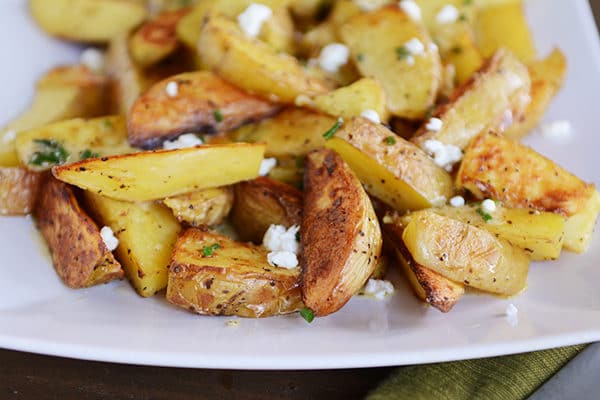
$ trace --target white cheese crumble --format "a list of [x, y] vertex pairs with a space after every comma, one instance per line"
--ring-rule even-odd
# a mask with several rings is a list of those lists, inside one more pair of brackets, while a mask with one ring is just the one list
[[449, 202], [452, 207], [461, 207], [465, 205], [465, 200], [462, 196], [458, 195], [451, 198]]
[[390, 281], [384, 280], [373, 279], [369, 279], [367, 283], [364, 288], [364, 294], [373, 297], [379, 300], [381, 300], [390, 295], [394, 293], [394, 286]]
[[404, 44], [404, 47], [414, 56], [423, 55], [425, 51], [425, 47], [423, 43], [417, 38], [412, 38]]
[[518, 311], [517, 307], [513, 304], [511, 303], [506, 307], [505, 314], [508, 322], [512, 327], [516, 327], [518, 324]]
[[176, 97], [178, 94], [178, 83], [174, 81], [171, 81], [166, 85], [165, 90], [166, 92], [169, 97]]
[[441, 119], [433, 117], [434, 118], [430, 118], [425, 127], [428, 130], [432, 131], [437, 132], [441, 130], [443, 126], [443, 122]]
[[422, 17], [421, 12], [421, 10], [418, 4], [416, 4], [414, 0], [403, 0], [399, 2], [399, 6], [412, 20], [417, 21], [421, 21]]
[[271, 18], [273, 12], [268, 6], [257, 3], [252, 3], [240, 14], [238, 15], [237, 20], [240, 27], [245, 33], [248, 36], [254, 38], [258, 36], [264, 23]]
[[378, 124], [382, 122], [381, 121], [379, 115], [376, 110], [370, 109], [368, 109], [361, 112], [360, 116]]
[[296, 97], [294, 101], [294, 105], [298, 107], [310, 106], [314, 106], [314, 102], [313, 101], [309, 96], [301, 94]]
[[349, 55], [349, 51], [348, 47], [343, 44], [339, 43], [333, 43], [329, 44], [322, 49], [318, 58], [320, 67], [327, 72], [334, 73], [338, 71], [341, 66], [345, 65], [348, 61]]
[[459, 16], [459, 11], [455, 6], [448, 4], [450, 5], [446, 5], [437, 13], [436, 18], [437, 23], [442, 24], [447, 24], [451, 23], [456, 22]]
[[168, 140], [163, 143], [163, 149], [168, 150], [172, 150], [185, 148], [198, 146], [203, 144], [203, 140], [193, 133], [181, 134], [176, 140], [170, 141]]
[[102, 239], [108, 250], [112, 252], [113, 251], [118, 247], [119, 241], [117, 237], [114, 234], [113, 230], [108, 226], [103, 226], [100, 231], [100, 234]]
[[102, 72], [104, 69], [105, 60], [104, 62], [104, 54], [100, 50], [93, 48], [87, 48], [81, 53], [80, 58], [80, 63], [88, 68], [94, 72]]
[[573, 133], [572, 127], [569, 121], [561, 120], [545, 124], [540, 128], [542, 134], [545, 138], [560, 142], [566, 142], [572, 137]]
[[281, 225], [271, 225], [266, 232], [263, 238], [263, 245], [269, 252], [267, 256], [267, 259], [270, 265], [290, 269], [298, 267], [298, 262], [297, 255], [299, 251], [299, 245], [296, 237], [299, 231], [300, 227], [296, 225], [293, 226], [288, 229]]
[[425, 150], [432, 155], [435, 163], [446, 170], [451, 171], [454, 164], [462, 159], [463, 155], [461, 150], [459, 147], [449, 144], [445, 144], [436, 140], [426, 140], [423, 144]]
[[358, 6], [361, 10], [362, 11], [372, 11], [380, 7], [380, 2], [371, 0], [354, 0], [354, 4]]
[[266, 158], [261, 161], [259, 172], [259, 176], [264, 176], [268, 175], [271, 170], [277, 165], [277, 159], [275, 158]]
[[3, 138], [3, 143], [7, 143], [11, 142], [16, 138], [17, 132], [13, 130], [9, 130], [5, 132]]
[[490, 199], [486, 199], [481, 203], [482, 209], [482, 210], [488, 213], [492, 213], [496, 211], [496, 205], [494, 201]]

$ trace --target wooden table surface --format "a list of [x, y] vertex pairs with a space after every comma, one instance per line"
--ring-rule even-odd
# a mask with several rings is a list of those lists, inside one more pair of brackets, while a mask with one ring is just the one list
[[[394, 368], [382, 368], [318, 371], [238, 371], [189, 369], [137, 366], [85, 361], [45, 356], [0, 349], [0, 399], [66, 399], [88, 400], [94, 399], [130, 400], [233, 399], [291, 399], [360, 399], [388, 375]], [[600, 18], [600, 0], [590, 0], [598, 26]]]

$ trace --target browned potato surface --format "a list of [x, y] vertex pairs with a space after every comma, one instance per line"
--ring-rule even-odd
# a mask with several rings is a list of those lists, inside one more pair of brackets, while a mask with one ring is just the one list
[[24, 168], [16, 167], [0, 167], [0, 215], [24, 215], [30, 213], [33, 209], [41, 181], [41, 174], [32, 172]]
[[60, 277], [66, 285], [72, 288], [82, 288], [122, 278], [124, 274], [120, 264], [106, 246], [100, 234], [100, 230], [94, 222], [80, 207], [74, 193], [73, 189], [67, 184], [57, 180], [48, 175], [40, 189], [40, 195], [34, 211], [34, 215], [41, 233], [49, 247], [55, 269]]
[[[173, 76], [156, 84], [136, 100], [128, 116], [129, 139], [132, 144], [145, 148], [155, 148], [161, 145], [164, 140], [171, 139], [183, 133], [215, 133], [228, 131], [243, 124], [259, 120], [276, 112], [280, 108], [274, 104], [247, 93], [232, 85], [208, 71], [198, 71]], [[175, 87], [176, 94], [172, 97], [167, 90]]]
[[233, 188], [229, 187], [221, 187], [217, 188], [211, 188], [166, 198], [162, 202], [171, 209], [177, 220], [195, 227], [216, 225], [222, 222], [227, 216], [231, 210], [234, 198]]
[[361, 289], [375, 269], [381, 251], [382, 241], [380, 228], [370, 200], [359, 181], [350, 168], [338, 154], [328, 148], [311, 152], [308, 156], [304, 184], [305, 192], [301, 230], [302, 258], [302, 296], [305, 304], [318, 316], [328, 315], [340, 309], [355, 294]]
[[302, 306], [299, 277], [300, 268], [287, 269], [271, 266], [267, 261], [267, 250], [263, 247], [234, 241], [224, 236], [191, 228], [182, 233], [175, 246], [169, 268], [169, 279], [167, 289], [167, 301], [198, 314], [221, 315], [233, 315], [256, 318], [290, 313], [299, 310]]
[[266, 230], [273, 224], [289, 227], [293, 225], [300, 225], [302, 214], [302, 193], [293, 186], [265, 177], [260, 177], [253, 180], [239, 183], [234, 186], [235, 196], [231, 219], [241, 239], [257, 243], [261, 243]]

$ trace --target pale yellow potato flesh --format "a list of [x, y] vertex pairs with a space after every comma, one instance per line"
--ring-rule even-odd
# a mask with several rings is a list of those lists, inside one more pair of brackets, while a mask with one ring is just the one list
[[163, 199], [163, 204], [169, 207], [178, 221], [194, 227], [211, 226], [221, 223], [228, 215], [232, 207], [234, 198], [233, 189], [230, 187], [219, 187], [217, 188], [211, 188], [167, 198]]

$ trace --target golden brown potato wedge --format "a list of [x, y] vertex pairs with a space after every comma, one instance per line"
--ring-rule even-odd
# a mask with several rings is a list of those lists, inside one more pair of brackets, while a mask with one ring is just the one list
[[435, 164], [431, 158], [415, 145], [399, 137], [382, 125], [374, 123], [364, 118], [357, 118], [345, 123], [332, 139], [326, 141], [326, 146], [338, 152], [351, 167], [365, 185], [368, 192], [395, 209], [402, 211], [406, 210], [426, 208], [431, 206], [444, 204], [452, 193], [452, 180], [449, 174]]
[[170, 210], [162, 205], [154, 202], [138, 203], [114, 200], [85, 190], [84, 197], [87, 206], [94, 218], [102, 224], [111, 227], [119, 241], [119, 245], [116, 250], [117, 258], [121, 263], [130, 282], [139, 295], [145, 297], [152, 296], [167, 286], [167, 270], [172, 250], [178, 235], [180, 227]]
[[257, 177], [264, 152], [264, 144], [255, 144], [237, 143], [235, 144], [199, 146], [174, 150], [151, 151], [83, 160], [75, 163], [52, 167], [52, 173], [59, 179], [95, 193], [126, 201], [144, 201], [164, 198], [207, 188], [222, 186]]
[[0, 215], [25, 215], [30, 213], [34, 207], [41, 182], [41, 174], [30, 171], [24, 168], [14, 167], [0, 167]]
[[[161, 145], [164, 140], [171, 139], [183, 133], [218, 133], [233, 129], [243, 124], [259, 120], [278, 111], [279, 106], [249, 94], [230, 84], [209, 71], [198, 71], [173, 76], [154, 85], [136, 100], [128, 115], [129, 140], [134, 145], [146, 148], [155, 148]], [[167, 93], [167, 88], [175, 87], [175, 95]]]
[[381, 251], [382, 241], [380, 227], [371, 202], [358, 179], [340, 156], [331, 149], [320, 149], [312, 152], [308, 155], [304, 186], [305, 192], [301, 230], [302, 258], [302, 297], [305, 304], [317, 316], [327, 315], [339, 310], [355, 294], [361, 289], [375, 269]]
[[435, 140], [464, 149], [475, 136], [483, 131], [494, 130], [502, 131], [509, 127], [514, 120], [518, 120], [525, 111], [529, 103], [530, 79], [527, 69], [514, 55], [507, 50], [501, 49], [493, 55], [475, 75], [467, 82], [456, 89], [449, 103], [437, 109], [433, 115], [442, 121], [441, 129], [437, 130], [428, 129], [428, 120], [416, 134], [412, 141], [423, 148], [426, 140]]
[[267, 250], [263, 247], [234, 241], [224, 236], [195, 229], [189, 229], [181, 234], [174, 249], [169, 269], [169, 280], [167, 290], [167, 301], [198, 314], [221, 315], [233, 315], [256, 318], [290, 313], [299, 310], [302, 306], [300, 290], [300, 268], [289, 269], [271, 266], [267, 261]]
[[[526, 208], [557, 213], [567, 218], [565, 229], [564, 247], [568, 250], [579, 252], [585, 251], [589, 245], [595, 221], [600, 210], [600, 204], [593, 199], [598, 196], [594, 185], [583, 181], [530, 148], [518, 142], [493, 133], [483, 133], [476, 137], [467, 150], [457, 176], [457, 185], [469, 189], [478, 199], [489, 198], [499, 200], [508, 207]], [[578, 218], [570, 222], [571, 218], [580, 214], [586, 215], [586, 223], [582, 225], [583, 220]]]
[[93, 42], [106, 42], [118, 35], [130, 31], [143, 21], [146, 16], [145, 4], [141, 1], [129, 0], [29, 0], [29, 7], [31, 14], [40, 27], [50, 34], [74, 41]]
[[488, 292], [508, 296], [517, 294], [525, 288], [530, 259], [526, 252], [497, 237], [492, 233], [460, 221], [438, 215], [432, 209], [416, 211], [404, 229], [402, 235], [403, 243], [415, 262], [438, 273], [451, 280]]
[[[413, 119], [422, 119], [435, 100], [441, 79], [441, 65], [439, 55], [425, 29], [413, 20], [395, 5], [390, 5], [368, 13], [360, 13], [347, 20], [341, 27], [339, 32], [343, 41], [350, 49], [353, 59], [357, 59], [356, 65], [362, 76], [376, 77], [385, 89], [388, 109], [393, 115]], [[413, 39], [418, 39], [423, 48], [422, 54], [412, 55], [405, 44]]]
[[210, 226], [221, 223], [228, 215], [232, 207], [234, 198], [233, 188], [229, 187], [220, 187], [218, 188], [211, 188], [167, 198], [163, 199], [164, 204], [171, 209], [178, 221], [195, 227]]
[[177, 48], [179, 44], [175, 31], [177, 25], [181, 18], [189, 12], [189, 8], [185, 8], [169, 11], [164, 11], [142, 25], [133, 33], [129, 40], [129, 47], [131, 55], [136, 64], [144, 68], [157, 63], [173, 53]]
[[49, 248], [56, 271], [65, 284], [72, 288], [82, 288], [122, 278], [124, 274], [120, 264], [115, 259], [103, 240], [98, 227], [94, 222], [81, 208], [75, 196], [73, 189], [67, 184], [57, 180], [48, 175], [40, 188], [40, 195], [35, 207], [34, 215], [39, 229]]
[[198, 43], [198, 50], [204, 69], [210, 69], [226, 80], [243, 89], [267, 99], [291, 104], [300, 95], [312, 96], [327, 92], [328, 88], [326, 82], [309, 76], [294, 57], [278, 52], [259, 40], [248, 37], [240, 29], [236, 23], [222, 16], [211, 16], [204, 25]]
[[242, 240], [261, 243], [264, 235], [270, 225], [274, 224], [288, 227], [301, 224], [302, 210], [302, 193], [292, 186], [266, 177], [260, 177], [253, 180], [239, 183], [234, 186], [235, 198], [231, 216], [231, 220]]

